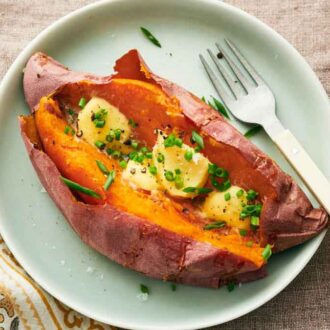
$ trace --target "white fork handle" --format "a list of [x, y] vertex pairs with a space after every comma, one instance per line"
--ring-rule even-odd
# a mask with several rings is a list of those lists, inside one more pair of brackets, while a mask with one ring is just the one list
[[289, 162], [300, 176], [306, 185], [314, 195], [320, 204], [326, 210], [329, 215], [330, 213], [330, 184], [327, 179], [313, 161], [301, 145], [289, 130], [285, 130], [273, 137], [273, 140]]

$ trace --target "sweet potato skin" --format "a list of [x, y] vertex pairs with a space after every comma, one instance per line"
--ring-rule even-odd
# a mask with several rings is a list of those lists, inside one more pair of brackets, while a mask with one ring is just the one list
[[[133, 49], [118, 61], [116, 66], [117, 74], [111, 77], [98, 77], [88, 74], [72, 72], [44, 54], [38, 53], [32, 56], [27, 65], [24, 77], [24, 90], [29, 107], [33, 113], [41, 97], [52, 93], [65, 95], [76, 88], [81, 88], [80, 80], [87, 81], [85, 88], [95, 94], [105, 90], [113, 78], [128, 79], [137, 79], [155, 84], [180, 104], [186, 120], [219, 143], [214, 150], [221, 149], [223, 157], [219, 163], [230, 171], [232, 182], [248, 188], [253, 188], [261, 193], [263, 205], [261, 232], [263, 243], [269, 242], [274, 244], [274, 250], [279, 251], [298, 244], [314, 236], [327, 226], [328, 216], [323, 210], [313, 208], [305, 195], [288, 175], [284, 174], [275, 163], [238, 132], [218, 114], [184, 89], [151, 73], [137, 52]], [[32, 162], [44, 186], [82, 240], [103, 254], [123, 265], [156, 278], [166, 279], [188, 284], [215, 287], [232, 280], [242, 282], [259, 278], [265, 275], [264, 267], [259, 268], [250, 261], [211, 246], [174, 233], [126, 212], [120, 211], [108, 204], [100, 205], [91, 205], [82, 203], [76, 200], [70, 191], [59, 179], [60, 173], [48, 155], [41, 150], [38, 144], [31, 140], [31, 129], [27, 119], [20, 118], [22, 135]]]

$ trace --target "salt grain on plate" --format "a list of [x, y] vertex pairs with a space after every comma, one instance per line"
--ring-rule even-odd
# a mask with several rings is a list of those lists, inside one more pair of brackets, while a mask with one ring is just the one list
[[87, 273], [93, 273], [94, 272], [94, 268], [89, 266], [88, 266], [86, 270]]
[[142, 302], [147, 301], [149, 297], [148, 293], [140, 293], [136, 296], [138, 300]]

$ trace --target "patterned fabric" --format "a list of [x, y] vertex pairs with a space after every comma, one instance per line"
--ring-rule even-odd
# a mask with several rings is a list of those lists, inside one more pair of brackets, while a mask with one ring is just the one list
[[[328, 234], [320, 248], [304, 271], [279, 295], [257, 310], [236, 320], [208, 329], [212, 330], [242, 330], [261, 329], [278, 330], [282, 329], [299, 330], [330, 330], [329, 300], [330, 294], [330, 269], [329, 265], [330, 243]], [[43, 329], [78, 329], [91, 330], [114, 329], [113, 327], [104, 325], [83, 316], [65, 306], [43, 291], [24, 271], [17, 263], [0, 237], [0, 330]], [[227, 0], [227, 2], [243, 9], [259, 18], [283, 35], [288, 41], [292, 43], [307, 60], [316, 72], [328, 93], [330, 93], [330, 26], [329, 22], [330, 12], [330, 0], [274, 0], [266, 2], [262, 0]], [[95, 0], [63, 0], [51, 1], [29, 0], [0, 0], [0, 80], [20, 51], [43, 29], [60, 17]]]

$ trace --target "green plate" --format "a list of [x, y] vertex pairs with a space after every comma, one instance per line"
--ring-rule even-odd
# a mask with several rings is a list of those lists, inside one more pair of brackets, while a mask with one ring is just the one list
[[[18, 57], [3, 80], [0, 90], [0, 231], [15, 256], [32, 277], [47, 291], [74, 309], [97, 320], [127, 328], [156, 330], [161, 329], [195, 329], [225, 322], [247, 313], [268, 301], [289, 284], [304, 267], [313, 255], [324, 237], [324, 233], [303, 245], [272, 257], [269, 264], [269, 276], [262, 280], [243, 285], [230, 293], [225, 289], [215, 290], [179, 285], [176, 292], [171, 291], [170, 284], [151, 279], [115, 264], [84, 244], [73, 231], [42, 187], [29, 160], [19, 133], [17, 115], [28, 113], [22, 90], [22, 71], [29, 56], [40, 49], [73, 69], [105, 75], [111, 72], [115, 60], [131, 48], [137, 48], [154, 72], [179, 84], [199, 96], [208, 96], [215, 93], [198, 59], [198, 54], [226, 37], [234, 41], [266, 80], [276, 95], [278, 114], [281, 120], [298, 138], [328, 178], [330, 178], [330, 150], [328, 142], [330, 126], [330, 114], [327, 96], [315, 75], [303, 59], [282, 37], [253, 17], [233, 7], [218, 1], [206, 0], [176, 0], [142, 1], [117, 0], [96, 2], [63, 18], [41, 33]], [[264, 134], [260, 134], [252, 139], [258, 146], [273, 157], [290, 175], [294, 173]], [[139, 29], [140, 25], [150, 29], [160, 41], [163, 47], [159, 49], [143, 37]], [[140, 282], [148, 285], [152, 293], [146, 302], [138, 298]], [[246, 127], [233, 121], [240, 130], [245, 131]]]

